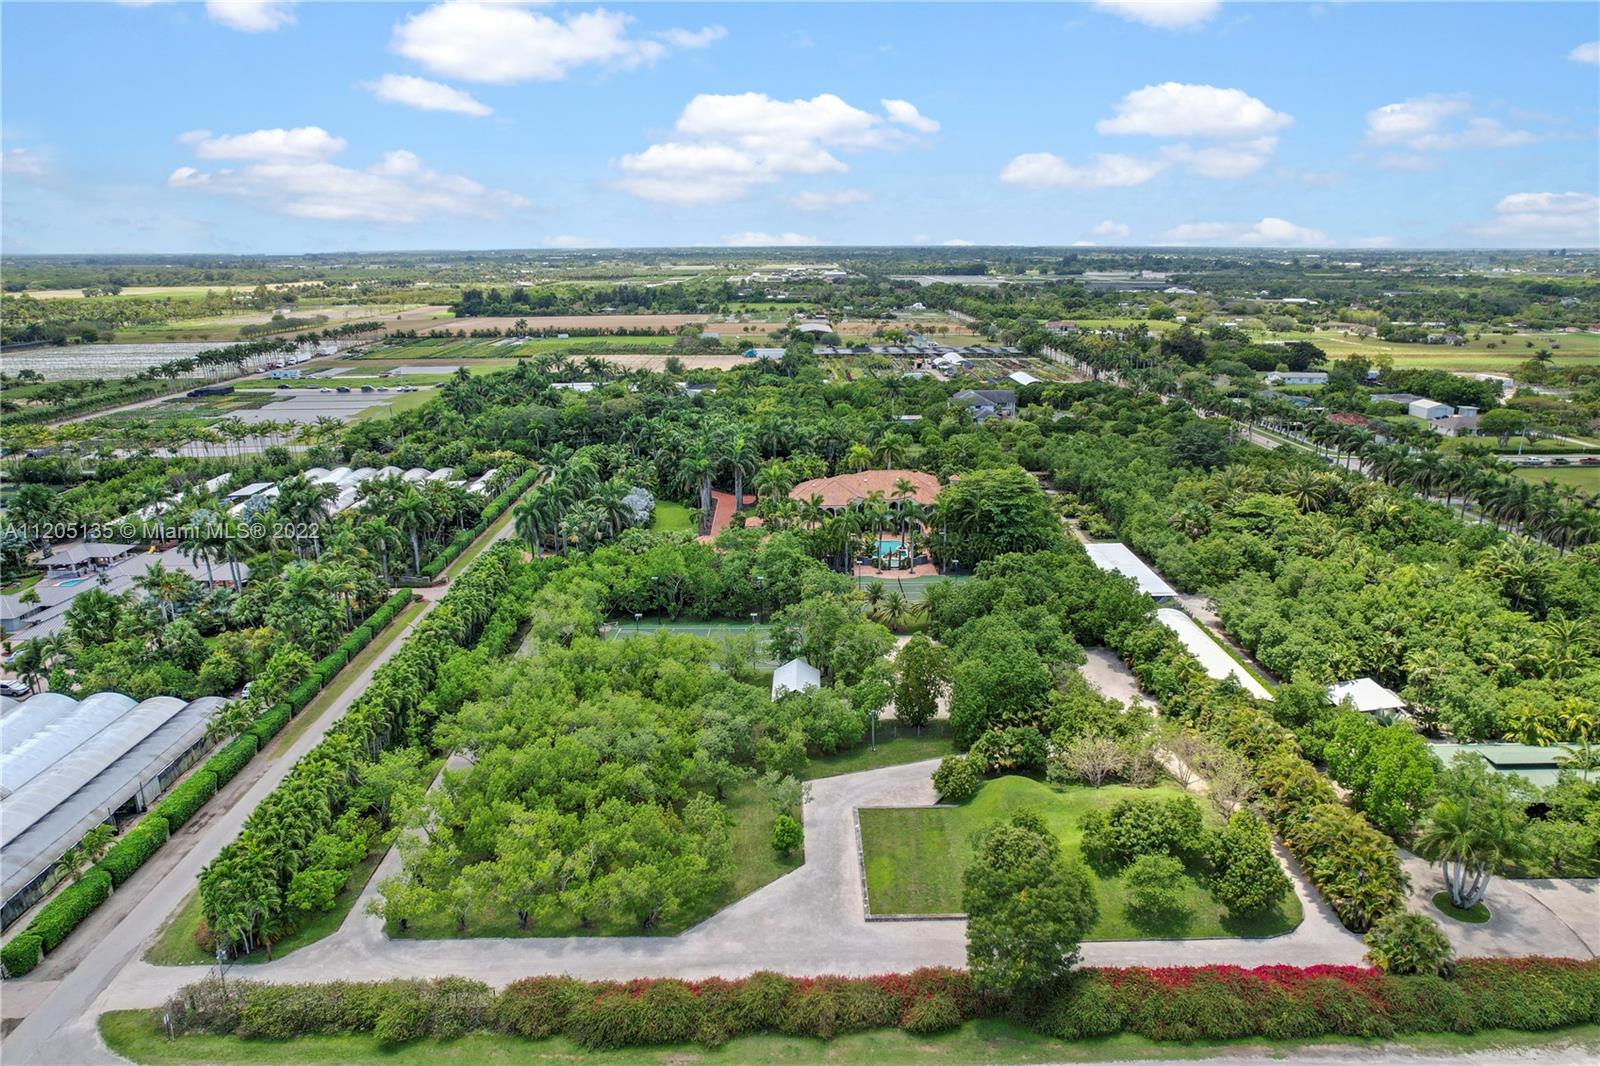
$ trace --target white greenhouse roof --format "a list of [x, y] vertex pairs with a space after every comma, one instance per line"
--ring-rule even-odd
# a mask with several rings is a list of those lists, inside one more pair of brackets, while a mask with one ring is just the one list
[[1159, 608], [1156, 613], [1159, 621], [1173, 631], [1211, 677], [1218, 680], [1233, 678], [1247, 691], [1258, 698], [1272, 700], [1271, 694], [1222, 647], [1212, 635], [1182, 611], [1172, 608]]
[[1112, 542], [1086, 544], [1085, 549], [1092, 561], [1103, 571], [1115, 572], [1132, 580], [1141, 592], [1158, 599], [1175, 597], [1177, 593], [1158, 573], [1135, 554], [1125, 544]]
[[[79, 702], [49, 693], [31, 698], [5, 718], [7, 722], [49, 695], [56, 698], [45, 705], [62, 709], [29, 740], [34, 757], [43, 759], [46, 749], [33, 741], [38, 738], [79, 735], [81, 721], [100, 722], [117, 707], [123, 712], [23, 782], [5, 777], [8, 792], [0, 802], [0, 874], [3, 878], [3, 898], [8, 901], [48, 869], [87, 832], [139, 794], [144, 807], [161, 792], [160, 775], [197, 744], [204, 742], [208, 718], [227, 701], [219, 696], [190, 701], [158, 696], [138, 703], [119, 693], [100, 693]], [[59, 742], [48, 749], [59, 751]]]
[[1406, 708], [1406, 703], [1399, 695], [1383, 686], [1370, 677], [1363, 677], [1354, 680], [1333, 685], [1327, 689], [1328, 698], [1336, 705], [1342, 704], [1346, 699], [1350, 700], [1357, 711], [1368, 712], [1383, 710], [1400, 710]]
[[796, 658], [784, 663], [775, 670], [771, 687], [771, 698], [775, 700], [790, 692], [800, 692], [821, 687], [821, 672], [802, 658]]

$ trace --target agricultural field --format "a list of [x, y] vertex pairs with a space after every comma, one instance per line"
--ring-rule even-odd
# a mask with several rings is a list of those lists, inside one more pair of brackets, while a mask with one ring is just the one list
[[1543, 347], [1551, 350], [1555, 367], [1600, 364], [1600, 333], [1551, 333], [1504, 335], [1485, 333], [1458, 346], [1386, 342], [1375, 337], [1363, 338], [1330, 331], [1279, 333], [1263, 331], [1255, 335], [1262, 341], [1281, 342], [1306, 341], [1324, 350], [1331, 360], [1355, 355], [1374, 360], [1381, 355], [1389, 357], [1395, 366], [1449, 370], [1510, 372]]
[[[1060, 842], [1069, 859], [1083, 861], [1079, 820], [1088, 810], [1109, 808], [1115, 801], [1134, 796], [1170, 797], [1184, 794], [1173, 785], [1141, 790], [1120, 786], [1058, 790], [1032, 779], [1012, 776], [989, 780], [969, 803], [955, 808], [868, 808], [860, 811], [861, 846], [865, 865], [869, 905], [874, 916], [955, 913], [962, 912], [961, 875], [972, 855], [972, 834], [980, 827], [1024, 809], [1035, 811]], [[1120, 873], [1090, 866], [1099, 910], [1099, 918], [1086, 940], [1272, 935], [1293, 929], [1301, 921], [1301, 906], [1291, 894], [1275, 908], [1256, 918], [1234, 919], [1211, 897], [1203, 865], [1189, 861], [1181, 888], [1182, 912], [1158, 921], [1142, 920], [1133, 913]]]
[[1592, 496], [1600, 492], [1600, 467], [1566, 466], [1545, 466], [1534, 468], [1522, 467], [1515, 470], [1516, 476], [1537, 484], [1552, 482], [1556, 485], [1578, 490]]

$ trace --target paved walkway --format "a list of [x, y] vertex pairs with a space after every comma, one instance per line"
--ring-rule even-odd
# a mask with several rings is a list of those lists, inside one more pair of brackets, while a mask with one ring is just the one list
[[1600, 957], [1600, 879], [1528, 879], [1492, 878], [1484, 901], [1491, 913], [1488, 921], [1477, 924], [1461, 922], [1442, 914], [1432, 905], [1432, 897], [1445, 888], [1440, 868], [1416, 856], [1401, 850], [1402, 863], [1412, 882], [1408, 908], [1434, 917], [1461, 956], [1510, 956], [1543, 955], [1586, 959]]

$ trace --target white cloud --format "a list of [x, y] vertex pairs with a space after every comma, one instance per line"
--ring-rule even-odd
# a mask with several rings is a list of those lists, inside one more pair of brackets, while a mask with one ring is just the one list
[[1495, 204], [1493, 220], [1472, 229], [1480, 236], [1515, 242], [1578, 244], [1589, 246], [1600, 245], [1600, 196], [1588, 193], [1525, 192], [1508, 195]]
[[414, 76], [389, 73], [377, 81], [363, 85], [379, 99], [425, 111], [443, 111], [482, 117], [492, 113], [492, 109], [469, 94], [451, 86]]
[[527, 201], [519, 195], [487, 187], [467, 177], [431, 171], [416, 154], [403, 150], [392, 151], [370, 166], [358, 170], [331, 162], [330, 157], [343, 150], [346, 142], [315, 126], [294, 130], [262, 130], [249, 134], [214, 136], [206, 131], [193, 131], [180, 137], [201, 158], [245, 161], [245, 166], [206, 172], [191, 166], [179, 166], [168, 176], [169, 187], [243, 198], [290, 216], [314, 220], [410, 223], [441, 216], [497, 217], [504, 209], [526, 206]]
[[1277, 144], [1277, 137], [1265, 136], [1251, 140], [1225, 143], [1197, 148], [1188, 144], [1178, 144], [1162, 148], [1163, 157], [1179, 165], [1187, 171], [1201, 177], [1215, 179], [1229, 179], [1247, 176], [1267, 164]]
[[1573, 48], [1568, 54], [1568, 59], [1577, 62], [1592, 64], [1600, 64], [1600, 40], [1581, 44]]
[[580, 249], [603, 248], [610, 246], [610, 242], [586, 237], [565, 234], [545, 237], [542, 242], [543, 247], [555, 249]]
[[913, 135], [892, 125], [890, 119], [855, 107], [834, 94], [821, 94], [813, 98], [782, 101], [754, 92], [734, 95], [703, 94], [692, 98], [675, 121], [673, 138], [617, 160], [618, 187], [643, 199], [674, 204], [709, 204], [736, 199], [788, 175], [842, 173], [849, 167], [833, 153], [893, 149], [916, 142]]
[[941, 242], [941, 246], [952, 247], [969, 247], [976, 246], [976, 242], [969, 240], [957, 238], [952, 238]]
[[205, 7], [208, 18], [238, 31], [250, 33], [269, 32], [294, 23], [293, 0], [207, 0]]
[[196, 156], [203, 159], [244, 160], [266, 162], [303, 162], [327, 159], [343, 151], [347, 142], [319, 127], [310, 126], [290, 129], [274, 128], [233, 135], [212, 135], [208, 130], [193, 130], [180, 135], [178, 140], [193, 147]]
[[1256, 138], [1272, 133], [1292, 123], [1292, 116], [1275, 111], [1263, 102], [1239, 89], [1168, 82], [1141, 88], [1129, 93], [1115, 105], [1116, 116], [1098, 122], [1095, 129], [1102, 134], [1145, 135], [1167, 138], [1237, 139]]
[[1254, 224], [1238, 224], [1209, 222], [1184, 224], [1168, 230], [1162, 234], [1162, 241], [1173, 244], [1239, 245], [1271, 247], [1326, 246], [1332, 243], [1327, 234], [1321, 230], [1300, 226], [1281, 218], [1267, 217]]
[[1369, 144], [1404, 148], [1413, 153], [1464, 149], [1508, 147], [1537, 142], [1543, 138], [1533, 132], [1507, 127], [1497, 118], [1473, 115], [1470, 99], [1462, 95], [1432, 94], [1382, 106], [1368, 112], [1366, 140]]
[[872, 198], [865, 190], [851, 188], [832, 192], [820, 191], [809, 191], [801, 192], [787, 198], [790, 206], [803, 211], [825, 211], [866, 202]]
[[817, 238], [793, 232], [774, 234], [757, 231], [744, 231], [725, 236], [722, 242], [725, 246], [734, 247], [812, 246], [823, 243]]
[[37, 152], [24, 146], [5, 150], [0, 156], [0, 173], [17, 177], [28, 177], [33, 178], [42, 177], [48, 172], [48, 167], [42, 156]]
[[1164, 162], [1114, 154], [1097, 155], [1085, 166], [1074, 165], [1051, 153], [1029, 153], [1014, 157], [1001, 172], [1000, 179], [1003, 183], [1035, 188], [1062, 188], [1091, 189], [1140, 185], [1150, 180], [1165, 167]]
[[1094, 0], [1096, 8], [1119, 17], [1153, 27], [1165, 29], [1190, 29], [1209, 21], [1221, 11], [1221, 0]]
[[1359, 238], [1352, 242], [1352, 246], [1357, 248], [1378, 249], [1384, 249], [1396, 247], [1398, 242], [1393, 236], [1385, 235]]
[[921, 115], [916, 106], [905, 100], [893, 99], [884, 99], [880, 101], [886, 113], [891, 121], [922, 133], [936, 133], [940, 128], [940, 122]]
[[452, 0], [413, 14], [394, 27], [392, 49], [436, 74], [470, 81], [500, 84], [560, 80], [575, 69], [587, 65], [627, 68], [654, 63], [673, 49], [703, 48], [727, 35], [723, 26], [709, 26], [697, 31], [670, 29], [650, 38], [631, 35], [632, 17], [600, 8], [550, 15], [516, 5]]
[[1110, 220], [1105, 220], [1094, 226], [1090, 232], [1093, 237], [1120, 239], [1129, 237], [1131, 231], [1128, 225]]

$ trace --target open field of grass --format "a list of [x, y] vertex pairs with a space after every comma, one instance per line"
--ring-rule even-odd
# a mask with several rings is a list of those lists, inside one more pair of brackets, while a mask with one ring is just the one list
[[840, 753], [812, 758], [799, 775], [802, 779], [811, 780], [939, 758], [955, 752], [947, 722], [940, 720], [925, 725], [920, 734], [915, 729], [889, 721], [880, 721], [877, 727], [877, 743], [875, 749], [867, 743]]
[[683, 505], [671, 501], [657, 500], [651, 527], [654, 531], [676, 531], [693, 532], [695, 528], [691, 510]]
[[[874, 914], [960, 913], [961, 909], [961, 875], [970, 858], [972, 833], [989, 823], [1029, 806], [1039, 813], [1071, 858], [1082, 861], [1079, 818], [1091, 808], [1106, 807], [1121, 798], [1138, 795], [1178, 796], [1184, 793], [1170, 784], [1147, 790], [1122, 787], [1056, 789], [1027, 778], [1012, 776], [988, 781], [973, 800], [960, 807], [862, 809], [859, 815], [870, 905]], [[1272, 912], [1247, 919], [1231, 917], [1207, 892], [1204, 873], [1192, 864], [1180, 891], [1188, 917], [1163, 925], [1143, 924], [1130, 916], [1120, 873], [1091, 869], [1099, 905], [1099, 919], [1086, 940], [1163, 939], [1215, 936], [1267, 936], [1292, 930], [1302, 919], [1301, 905], [1292, 894]]]
[[452, 915], [432, 915], [410, 921], [408, 930], [402, 934], [395, 923], [388, 923], [387, 934], [394, 939], [432, 939], [488, 937], [666, 936], [680, 933], [753, 891], [803, 864], [803, 855], [799, 850], [784, 858], [771, 848], [772, 826], [779, 813], [756, 783], [745, 781], [728, 792], [724, 802], [731, 819], [734, 880], [725, 891], [690, 901], [677, 913], [646, 931], [635, 920], [608, 921], [586, 927], [581, 925], [577, 914], [567, 913], [542, 926], [519, 930], [515, 914], [498, 910], [470, 914], [465, 934], [458, 932]]
[[1546, 466], [1535, 468], [1520, 468], [1515, 471], [1516, 475], [1537, 484], [1549, 480], [1556, 483], [1590, 493], [1600, 492], [1600, 467], [1581, 467], [1577, 466], [1559, 467]]
[[1258, 332], [1253, 335], [1259, 340], [1283, 342], [1304, 341], [1314, 344], [1334, 359], [1357, 355], [1375, 358], [1380, 355], [1388, 355], [1397, 367], [1419, 367], [1437, 369], [1479, 371], [1510, 371], [1533, 356], [1539, 348], [1550, 348], [1557, 366], [1600, 363], [1600, 334], [1575, 334], [1553, 333], [1502, 335], [1486, 333], [1459, 346], [1398, 343], [1328, 331], [1308, 332]]
[[891, 1029], [848, 1035], [826, 1042], [811, 1038], [764, 1035], [739, 1038], [714, 1051], [691, 1045], [590, 1052], [561, 1037], [538, 1041], [479, 1033], [451, 1041], [422, 1040], [396, 1048], [380, 1048], [373, 1035], [308, 1037], [285, 1041], [194, 1035], [168, 1040], [154, 1011], [123, 1010], [100, 1015], [99, 1032], [113, 1051], [142, 1066], [177, 1066], [199, 1062], [245, 1066], [313, 1066], [378, 1063], [394, 1066], [512, 1066], [808, 1066], [823, 1063], [869, 1066], [958, 1066], [1158, 1060], [1180, 1061], [1228, 1056], [1292, 1061], [1308, 1052], [1337, 1053], [1377, 1062], [1394, 1053], [1449, 1055], [1468, 1052], [1517, 1058], [1522, 1049], [1543, 1048], [1581, 1062], [1600, 1051], [1600, 1026], [1584, 1026], [1544, 1033], [1492, 1030], [1475, 1034], [1414, 1035], [1385, 1041], [1342, 1038], [1308, 1041], [1160, 1043], [1129, 1035], [1067, 1042], [1043, 1036], [1015, 1024], [997, 1020], [971, 1021], [948, 1033], [924, 1037]]

